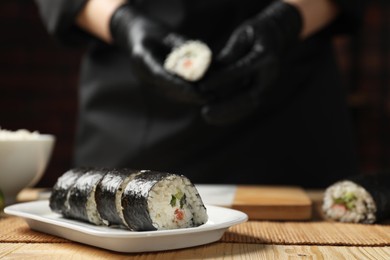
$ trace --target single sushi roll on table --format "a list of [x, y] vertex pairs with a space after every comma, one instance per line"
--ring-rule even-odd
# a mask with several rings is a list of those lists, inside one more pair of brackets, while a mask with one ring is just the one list
[[174, 49], [167, 57], [164, 63], [164, 68], [168, 71], [185, 79], [188, 81], [196, 81], [202, 78], [206, 72], [211, 62], [212, 53], [207, 45], [200, 41], [187, 41], [182, 45]]
[[329, 219], [342, 222], [361, 223], [365, 223], [369, 224], [381, 221], [389, 217], [390, 217], [390, 175], [386, 174], [378, 174], [376, 175], [359, 175], [335, 183], [327, 188], [324, 195], [322, 208], [325, 215]]
[[[139, 171], [127, 169], [90, 169], [86, 170], [72, 169], [59, 178], [53, 189], [50, 199], [50, 208], [54, 211], [61, 214], [65, 217], [87, 222], [97, 225], [120, 226], [136, 231], [145, 231], [197, 227], [207, 222], [208, 218], [206, 209], [198, 192], [189, 179], [182, 175], [145, 170]], [[67, 185], [62, 184], [66, 181]]]

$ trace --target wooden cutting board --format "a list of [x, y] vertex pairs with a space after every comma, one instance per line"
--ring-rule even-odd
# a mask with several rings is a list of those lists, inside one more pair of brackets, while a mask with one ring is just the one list
[[209, 204], [230, 207], [244, 212], [248, 215], [249, 219], [266, 220], [307, 220], [311, 218], [312, 212], [312, 202], [303, 189], [299, 187], [283, 186], [275, 186], [225, 185], [196, 185], [197, 188], [205, 204]]

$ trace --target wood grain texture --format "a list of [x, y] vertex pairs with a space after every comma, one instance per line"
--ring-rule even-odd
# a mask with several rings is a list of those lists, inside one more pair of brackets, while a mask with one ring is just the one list
[[312, 212], [312, 202], [304, 190], [298, 187], [282, 186], [251, 186], [239, 185], [237, 188], [232, 207], [235, 209], [240, 210], [248, 214], [250, 219], [263, 220], [307, 220], [311, 218]]
[[276, 259], [359, 259], [385, 260], [390, 259], [390, 247], [345, 247], [323, 246], [294, 246], [272, 245], [229, 243], [215, 243], [208, 245], [185, 249], [150, 253], [128, 254], [118, 253], [82, 245], [76, 243], [62, 244], [10, 244], [0, 244], [0, 256], [9, 259], [85, 259], [138, 259], [142, 260], [163, 259], [265, 259], [269, 260]]
[[[351, 259], [370, 259], [379, 260], [390, 259], [390, 247], [384, 246], [319, 246], [318, 244], [306, 245], [280, 245], [248, 242], [234, 243], [223, 241], [216, 242], [211, 244], [191, 248], [150, 253], [128, 254], [118, 253], [85, 245], [68, 241], [65, 243], [54, 243], [52, 240], [44, 242], [33, 243], [19, 240], [11, 242], [0, 242], [0, 259], [81, 259], [85, 260], [92, 259], [138, 259], [142, 260], [163, 259], [271, 259]], [[279, 231], [281, 239], [292, 232], [291, 228], [280, 234], [281, 228], [275, 225], [274, 229]], [[315, 201], [321, 198], [321, 193], [308, 192], [309, 196]], [[367, 230], [362, 232], [357, 232], [359, 237], [370, 238], [370, 232]], [[249, 227], [245, 234], [251, 236], [254, 227]], [[324, 236], [324, 229], [318, 229], [318, 236]], [[265, 227], [259, 229], [270, 232], [270, 229]], [[234, 228], [231, 228], [228, 233], [232, 236], [231, 232], [235, 232]], [[0, 234], [3, 234], [4, 229], [0, 229]], [[308, 239], [313, 243], [312, 237]], [[278, 224], [283, 226], [283, 221]], [[299, 223], [304, 226], [304, 221]], [[7, 233], [7, 237], [13, 235]], [[336, 226], [332, 228], [339, 229]], [[389, 233], [385, 231], [384, 234]]]

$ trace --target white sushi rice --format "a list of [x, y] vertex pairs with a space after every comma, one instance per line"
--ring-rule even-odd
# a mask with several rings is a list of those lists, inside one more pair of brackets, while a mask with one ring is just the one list
[[20, 129], [13, 131], [8, 130], [0, 128], [0, 141], [7, 140], [35, 140], [39, 138], [40, 134], [38, 131], [34, 131], [32, 132], [28, 130], [24, 129]]
[[104, 222], [101, 217], [99, 213], [98, 214], [97, 206], [95, 198], [95, 193], [97, 185], [93, 185], [93, 190], [89, 193], [86, 205], [87, 213], [89, 222], [93, 223], [96, 225], [100, 225], [104, 224]]
[[[371, 195], [361, 186], [351, 181], [341, 181], [332, 185], [326, 189], [324, 196], [322, 208], [326, 217], [333, 220], [342, 222], [363, 223], [374, 223], [376, 219], [375, 215], [376, 211], [376, 205]], [[347, 205], [340, 202], [347, 197], [351, 198]]]
[[180, 46], [174, 49], [167, 57], [164, 64], [164, 68], [168, 71], [181, 77], [189, 81], [196, 81], [202, 78], [206, 72], [210, 64], [212, 55], [211, 51], [207, 45], [200, 41], [188, 41]]
[[[170, 176], [155, 184], [149, 193], [148, 202], [148, 210], [154, 227], [159, 230], [161, 230], [194, 227], [206, 223], [208, 218], [206, 210], [195, 187], [185, 178], [180, 178], [176, 176]], [[179, 199], [172, 200], [172, 196], [176, 194], [180, 194], [185, 195], [185, 198], [181, 204]]]

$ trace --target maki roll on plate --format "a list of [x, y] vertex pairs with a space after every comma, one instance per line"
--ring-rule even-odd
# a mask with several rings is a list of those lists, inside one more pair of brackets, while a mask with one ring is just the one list
[[365, 223], [369, 224], [381, 221], [389, 217], [390, 215], [390, 175], [382, 173], [375, 175], [359, 175], [335, 183], [327, 188], [324, 195], [322, 209], [326, 217], [332, 220], [343, 222], [360, 223]]
[[[189, 179], [182, 175], [145, 170], [140, 171], [125, 169], [94, 169], [82, 170], [74, 169], [60, 177], [54, 187], [50, 200], [50, 206], [53, 211], [61, 214], [65, 217], [88, 222], [97, 225], [120, 226], [136, 231], [145, 231], [194, 227], [207, 223], [208, 218], [207, 212], [198, 192]], [[63, 208], [67, 210], [57, 210]], [[67, 185], [63, 184], [66, 180]]]
[[50, 199], [49, 204], [50, 208], [55, 212], [66, 215], [69, 211], [68, 198], [69, 191], [74, 185], [79, 177], [83, 175], [88, 170], [79, 168], [77, 169], [71, 169], [63, 174], [57, 181], [53, 188]]
[[181, 175], [151, 171], [143, 171], [127, 184], [122, 196], [123, 217], [125, 222], [130, 229], [139, 231], [172, 229], [198, 226], [207, 222], [207, 216], [206, 209], [194, 185], [185, 177]]
[[125, 188], [129, 181], [130, 181], [141, 172], [133, 170], [127, 169], [112, 169], [107, 172], [99, 183], [96, 188], [95, 197], [98, 212], [102, 220], [105, 225], [124, 225], [122, 214], [122, 195]]
[[75, 183], [69, 191], [68, 194], [67, 202], [69, 209], [64, 216], [67, 217], [85, 221], [98, 225], [101, 225], [103, 222], [98, 212], [95, 198], [95, 194], [96, 188], [99, 183], [103, 178], [107, 170], [103, 169], [90, 169], [85, 173], [78, 178]]

